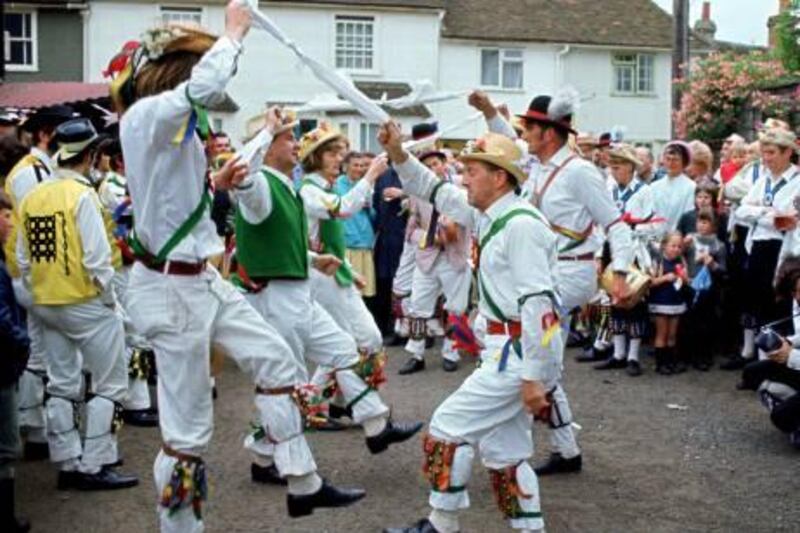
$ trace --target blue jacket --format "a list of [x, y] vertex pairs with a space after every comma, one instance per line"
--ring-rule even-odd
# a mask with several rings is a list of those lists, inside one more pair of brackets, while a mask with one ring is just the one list
[[392, 280], [398, 267], [404, 244], [408, 214], [402, 210], [401, 200], [386, 202], [382, 198], [384, 189], [391, 187], [403, 188], [395, 169], [389, 168], [375, 183], [373, 198], [373, 210], [375, 214], [375, 228], [377, 236], [374, 252], [377, 279]]
[[4, 260], [0, 252], [0, 385], [6, 386], [15, 382], [26, 366], [30, 343], [28, 336], [24, 310], [17, 304], [10, 276], [6, 268]]
[[[372, 215], [370, 207], [366, 207], [344, 220], [345, 234], [346, 245], [348, 249], [372, 249], [374, 244], [375, 236], [372, 220]], [[340, 196], [346, 195], [355, 185], [346, 175], [341, 175], [334, 184], [332, 189], [334, 193]]]

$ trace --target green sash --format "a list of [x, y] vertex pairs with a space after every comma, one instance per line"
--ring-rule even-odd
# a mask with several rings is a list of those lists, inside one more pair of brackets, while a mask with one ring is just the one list
[[[322, 247], [322, 253], [333, 255], [341, 260], [342, 264], [336, 272], [334, 277], [338, 285], [344, 287], [350, 287], [353, 283], [353, 273], [349, 265], [346, 260], [346, 245], [344, 225], [341, 219], [335, 218], [335, 213], [329, 213], [332, 218], [319, 220], [319, 236]], [[306, 185], [313, 186], [327, 193], [330, 193], [314, 181], [308, 179], [303, 179], [301, 187]]]

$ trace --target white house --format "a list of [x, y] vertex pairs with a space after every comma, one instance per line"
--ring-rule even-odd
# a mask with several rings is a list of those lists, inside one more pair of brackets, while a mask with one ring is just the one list
[[[261, 7], [306, 53], [331, 66], [344, 70], [370, 97], [397, 97], [410, 91], [409, 83], [429, 79], [440, 90], [465, 90], [480, 87], [489, 91], [497, 102], [506, 102], [513, 112], [523, 112], [534, 94], [549, 93], [562, 84], [573, 84], [586, 99], [577, 121], [579, 129], [598, 132], [623, 125], [627, 140], [660, 144], [670, 137], [670, 75], [669, 58], [671, 18], [649, 0], [496, 1], [474, 0], [313, 0], [261, 1]], [[294, 56], [266, 34], [254, 29], [247, 39], [238, 74], [229, 88], [230, 105], [212, 113], [215, 123], [236, 138], [243, 132], [246, 121], [271, 103], [299, 105], [330, 91], [299, 65]], [[221, 33], [224, 25], [224, 0], [92, 0], [86, 20], [86, 81], [102, 81], [101, 70], [126, 40], [137, 38], [146, 28], [164, 21], [193, 21]], [[309, 128], [322, 117], [345, 129], [355, 148], [376, 150], [375, 135], [378, 126], [355, 114], [319, 113], [301, 117]], [[404, 126], [435, 117], [445, 128], [471, 113], [464, 100], [406, 109], [396, 114]], [[452, 133], [451, 140], [468, 139], [484, 129], [478, 122]]]

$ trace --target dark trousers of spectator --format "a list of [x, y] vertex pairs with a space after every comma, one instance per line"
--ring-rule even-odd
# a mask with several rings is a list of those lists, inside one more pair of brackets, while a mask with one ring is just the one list
[[736, 353], [740, 348], [742, 327], [742, 314], [744, 310], [744, 303], [745, 269], [748, 257], [745, 246], [748, 229], [738, 225], [733, 228], [733, 237], [728, 246], [728, 259], [727, 263], [728, 277], [721, 282], [720, 300], [721, 320], [721, 330], [728, 333], [720, 336], [719, 342], [722, 353]]
[[771, 414], [771, 420], [776, 427], [785, 433], [789, 433], [800, 429], [800, 371], [789, 368], [785, 365], [769, 360], [751, 362], [743, 369], [743, 386], [754, 391], [766, 380], [781, 383], [794, 389], [799, 392], [775, 406]]
[[20, 452], [20, 440], [17, 415], [18, 410], [17, 399], [17, 382], [10, 385], [0, 386], [0, 480], [10, 479], [14, 477], [14, 472], [13, 465], [19, 456]]
[[778, 240], [754, 241], [750, 256], [747, 261], [742, 285], [745, 291], [746, 305], [745, 311], [752, 315], [757, 326], [761, 326], [771, 321], [788, 316], [788, 309], [777, 304], [773, 286], [776, 269], [782, 242]]
[[713, 288], [708, 291], [704, 291], [689, 302], [689, 310], [680, 323], [678, 350], [679, 356], [684, 363], [693, 365], [708, 364], [712, 363], [715, 346], [716, 333], [719, 329], [717, 315], [718, 292]]
[[380, 330], [384, 336], [393, 334], [394, 328], [394, 320], [392, 314], [392, 294], [393, 278], [376, 278], [376, 295], [371, 299], [372, 307], [368, 305]]

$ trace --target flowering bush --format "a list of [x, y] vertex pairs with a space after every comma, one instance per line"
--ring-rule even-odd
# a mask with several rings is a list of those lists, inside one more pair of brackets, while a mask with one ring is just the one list
[[778, 15], [775, 22], [776, 36], [776, 52], [786, 68], [790, 70], [800, 70], [800, 0], [792, 0], [788, 10], [784, 11]]
[[715, 53], [692, 64], [688, 80], [677, 80], [683, 92], [680, 108], [675, 117], [679, 135], [684, 138], [699, 138], [709, 141], [720, 140], [737, 131], [744, 109], [749, 106], [767, 116], [790, 120], [792, 114], [798, 111], [796, 95], [776, 95], [765, 90], [795, 79], [798, 73], [788, 71], [780, 60], [765, 52], [758, 51], [743, 55], [728, 53]]

